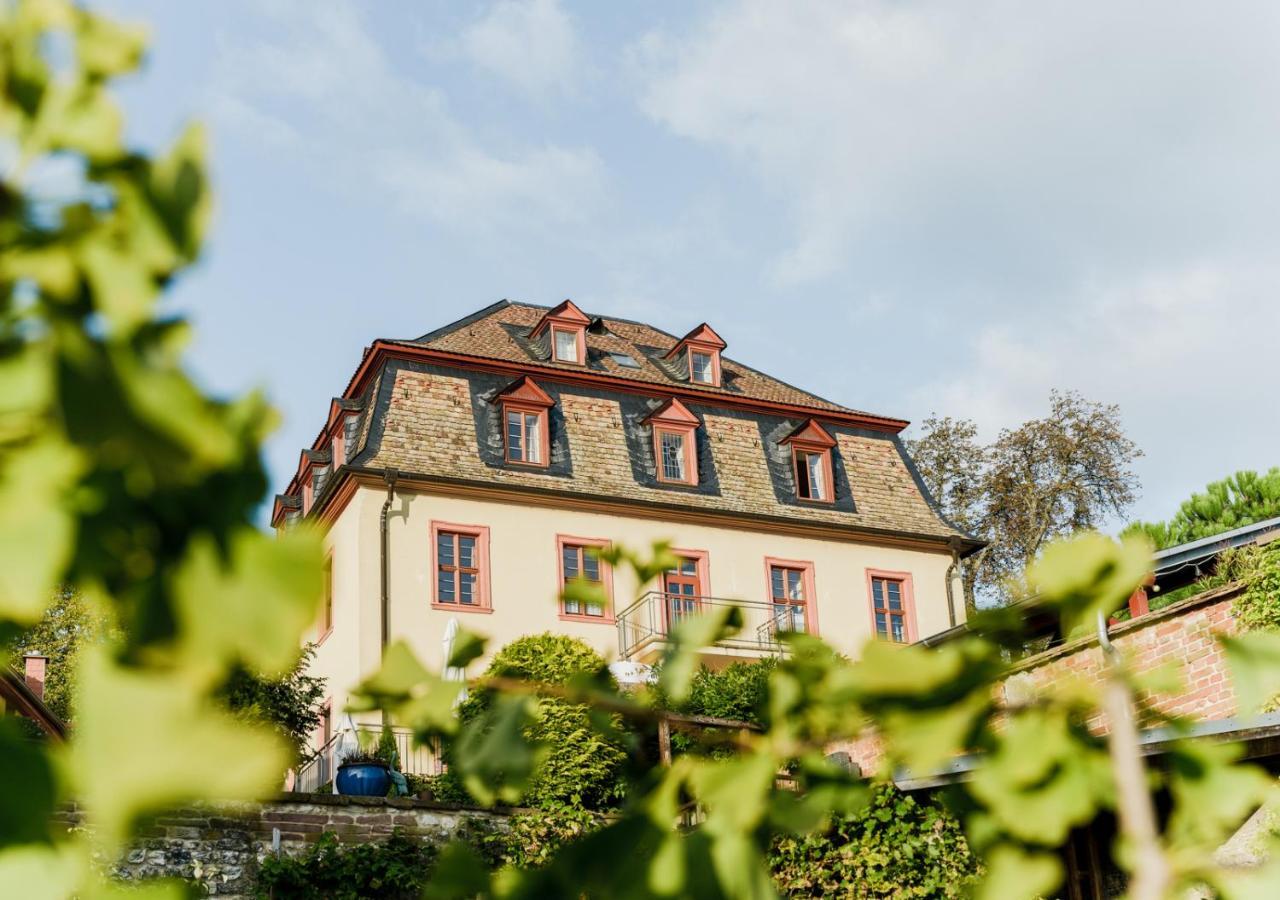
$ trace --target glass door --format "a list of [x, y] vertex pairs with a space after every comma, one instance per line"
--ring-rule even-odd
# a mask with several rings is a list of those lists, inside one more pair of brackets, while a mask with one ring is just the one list
[[682, 618], [696, 614], [699, 610], [702, 593], [697, 560], [689, 557], [678, 557], [678, 563], [676, 567], [667, 571], [663, 577], [663, 588], [666, 599], [667, 617], [668, 628], [674, 627]]

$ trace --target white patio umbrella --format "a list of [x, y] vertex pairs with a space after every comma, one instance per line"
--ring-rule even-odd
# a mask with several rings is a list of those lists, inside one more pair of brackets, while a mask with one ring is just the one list
[[448, 665], [448, 661], [452, 657], [459, 627], [459, 623], [455, 617], [451, 617], [445, 627], [442, 640], [444, 665], [443, 676], [445, 680], [460, 681], [466, 680], [463, 668]]
[[[336, 776], [337, 768], [345, 757], [360, 751], [358, 730], [351, 716], [348, 712], [342, 720], [333, 749], [332, 776]], [[332, 793], [337, 794], [338, 790], [336, 777], [332, 777]]]

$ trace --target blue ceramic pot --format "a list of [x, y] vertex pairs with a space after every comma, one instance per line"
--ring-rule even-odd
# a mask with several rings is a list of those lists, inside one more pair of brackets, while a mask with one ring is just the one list
[[340, 765], [337, 773], [336, 782], [338, 792], [344, 795], [381, 797], [386, 795], [391, 783], [390, 773], [384, 764], [358, 763]]

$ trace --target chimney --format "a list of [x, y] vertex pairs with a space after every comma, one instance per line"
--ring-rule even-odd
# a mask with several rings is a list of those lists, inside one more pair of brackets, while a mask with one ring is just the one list
[[49, 657], [37, 654], [25, 654], [24, 659], [24, 673], [26, 686], [34, 693], [37, 698], [43, 699], [47, 666]]

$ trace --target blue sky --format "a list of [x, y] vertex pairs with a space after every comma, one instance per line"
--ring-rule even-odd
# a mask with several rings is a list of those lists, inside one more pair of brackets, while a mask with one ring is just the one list
[[707, 319], [729, 343], [728, 355], [846, 405], [919, 421], [932, 412], [975, 418], [985, 435], [1044, 411], [1054, 386], [1120, 405], [1131, 435], [1145, 450], [1138, 515], [1165, 518], [1189, 492], [1234, 469], [1280, 464], [1274, 358], [1280, 329], [1280, 175], [1277, 171], [1280, 7], [1242, 3], [822, 2], [573, 3], [551, 0], [464, 3], [331, 0], [104, 0], [96, 5], [153, 25], [149, 66], [123, 92], [136, 142], [156, 148], [194, 117], [212, 128], [218, 213], [206, 256], [174, 293], [198, 325], [192, 363], [209, 387], [226, 393], [264, 386], [284, 417], [267, 453], [277, 486], [284, 483], [368, 344], [377, 337], [414, 337], [504, 297], [552, 305], [568, 296], [590, 311], [646, 320], [677, 334]]

